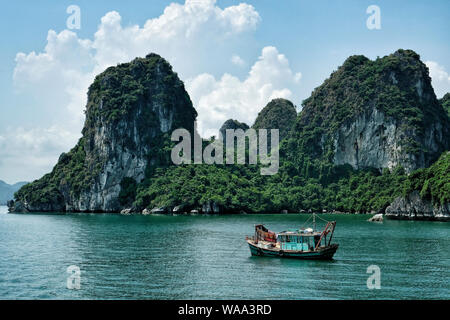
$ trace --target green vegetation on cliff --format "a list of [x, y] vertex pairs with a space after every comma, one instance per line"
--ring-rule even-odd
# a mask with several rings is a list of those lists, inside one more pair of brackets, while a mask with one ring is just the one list
[[77, 197], [81, 191], [92, 183], [92, 179], [98, 173], [99, 165], [94, 163], [93, 166], [89, 166], [86, 160], [86, 153], [84, 149], [84, 139], [80, 139], [76, 146], [70, 152], [61, 154], [57, 164], [53, 169], [51, 173], [45, 175], [40, 179], [26, 185], [16, 192], [15, 198], [25, 201], [32, 207], [38, 206], [41, 204], [60, 204], [64, 203], [63, 193], [70, 197]]
[[420, 191], [421, 198], [431, 200], [433, 204], [442, 204], [450, 202], [450, 152], [444, 152], [439, 159], [433, 165], [428, 168], [417, 170], [409, 176], [405, 184], [404, 194], [406, 195], [415, 190]]
[[279, 129], [279, 136], [280, 140], [284, 139], [287, 135], [295, 122], [297, 115], [295, 107], [291, 101], [285, 99], [277, 98], [279, 99], [274, 99], [267, 104], [259, 113], [252, 128], [257, 129]]
[[198, 208], [208, 201], [212, 201], [224, 207], [227, 212], [279, 212], [286, 209], [293, 213], [302, 210], [337, 210], [348, 212], [368, 212], [383, 209], [397, 196], [402, 195], [403, 185], [407, 177], [401, 167], [390, 172], [387, 168], [382, 174], [375, 170], [355, 171], [349, 166], [337, 167], [334, 182], [323, 183], [316, 177], [307, 178], [299, 176], [289, 176], [286, 169], [274, 176], [260, 176], [257, 166], [203, 165], [188, 165], [186, 166], [172, 166], [165, 169], [157, 169], [154, 176], [138, 187], [135, 204], [137, 208], [172, 207], [182, 204], [187, 207]]
[[450, 117], [450, 93], [447, 93], [443, 96], [444, 97], [439, 100], [442, 106], [447, 113], [448, 117]]
[[[112, 121], [125, 117], [135, 106], [137, 102], [148, 101], [151, 96], [153, 103], [167, 104], [174, 99], [185, 100], [187, 104], [192, 104], [188, 95], [180, 95], [178, 88], [184, 84], [178, 79], [177, 74], [173, 72], [171, 65], [164, 59], [156, 54], [150, 54], [144, 58], [136, 58], [132, 62], [120, 64], [114, 67], [110, 67], [96, 77], [94, 81], [89, 88], [88, 95], [87, 115], [85, 127], [89, 128], [96, 118], [100, 117], [108, 121]], [[143, 115], [146, 119], [148, 126], [153, 126], [158, 124], [158, 118], [150, 108], [145, 109], [148, 114]], [[158, 91], [158, 87], [162, 83], [169, 89], [162, 93]]]

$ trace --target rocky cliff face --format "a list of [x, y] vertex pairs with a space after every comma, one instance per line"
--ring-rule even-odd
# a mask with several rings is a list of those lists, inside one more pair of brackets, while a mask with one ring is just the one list
[[399, 197], [395, 199], [391, 205], [386, 208], [385, 214], [387, 218], [399, 220], [427, 220], [450, 221], [450, 201], [441, 205], [433, 205], [431, 201], [422, 199], [418, 191], [414, 191], [405, 197]]
[[336, 165], [351, 164], [356, 170], [367, 167], [384, 168], [392, 168], [403, 165], [407, 172], [428, 166], [438, 158], [440, 154], [450, 146], [449, 121], [442, 106], [437, 100], [431, 85], [427, 67], [420, 61], [420, 57], [411, 50], [398, 50], [394, 54], [372, 61], [363, 56], [352, 56], [318, 88], [313, 92], [312, 96], [304, 101], [303, 108], [295, 127], [299, 139], [305, 141], [306, 151], [316, 157], [326, 157]]
[[197, 114], [183, 85], [167, 61], [155, 54], [151, 54], [144, 58], [138, 58], [128, 63], [109, 68], [97, 77], [89, 89], [85, 125], [82, 132], [83, 136], [76, 147], [66, 154], [62, 154], [52, 173], [20, 190], [17, 194], [16, 207], [25, 208], [19, 211], [88, 211], [115, 212], [121, 209], [119, 198], [123, 178], [130, 178], [139, 183], [143, 180], [149, 167], [168, 160], [169, 154], [162, 154], [164, 145], [168, 143], [171, 131], [177, 128], [184, 128], [193, 132], [193, 125]]
[[333, 139], [334, 151], [334, 164], [338, 165], [349, 164], [356, 169], [371, 167], [380, 169], [385, 168], [391, 169], [397, 166], [402, 166], [408, 172], [429, 166], [434, 159], [446, 148], [446, 133], [445, 122], [441, 121], [436, 121], [428, 125], [423, 131], [419, 137], [418, 131], [411, 130], [409, 139], [417, 138], [415, 141], [421, 149], [416, 152], [408, 151], [407, 140], [405, 138], [408, 133], [403, 130], [401, 121], [397, 121], [378, 109], [374, 108], [365, 112], [357, 117], [352, 121], [341, 126], [336, 132]]

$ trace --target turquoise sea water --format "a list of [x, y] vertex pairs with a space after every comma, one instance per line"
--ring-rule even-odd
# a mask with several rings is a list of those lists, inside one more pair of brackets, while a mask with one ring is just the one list
[[[305, 261], [273, 258], [251, 257], [244, 237], [252, 234], [254, 224], [261, 223], [276, 231], [300, 227], [308, 216], [302, 215], [165, 216], [125, 216], [101, 214], [39, 215], [0, 214], [0, 299], [388, 299], [450, 299], [450, 223], [435, 222], [387, 221], [381, 223], [366, 222], [368, 215], [320, 215], [325, 218], [337, 220], [334, 242], [340, 245], [333, 261]], [[367, 267], [371, 265], [379, 265], [381, 272], [381, 289], [368, 290], [366, 283], [368, 276]], [[67, 290], [67, 269], [72, 264], [81, 269], [81, 289]]]

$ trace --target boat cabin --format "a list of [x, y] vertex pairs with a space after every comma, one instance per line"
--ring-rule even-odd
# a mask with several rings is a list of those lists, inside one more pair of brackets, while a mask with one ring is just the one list
[[277, 234], [277, 243], [279, 243], [281, 250], [289, 250], [308, 251], [312, 251], [319, 247], [323, 246], [327, 243], [326, 234], [321, 240], [321, 232], [306, 232], [301, 230], [298, 232], [285, 231]]

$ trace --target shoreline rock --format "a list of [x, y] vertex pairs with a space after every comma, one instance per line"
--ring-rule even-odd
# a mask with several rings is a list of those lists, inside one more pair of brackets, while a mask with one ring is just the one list
[[219, 214], [223, 213], [223, 207], [213, 201], [208, 201], [202, 205], [202, 213], [207, 214]]
[[168, 212], [167, 208], [165, 207], [156, 207], [150, 210], [150, 214], [167, 214]]
[[126, 208], [128, 209], [124, 209], [120, 211], [120, 214], [125, 215], [130, 215], [132, 213], [132, 209], [130, 208]]
[[397, 197], [386, 209], [386, 218], [396, 220], [418, 220], [441, 221], [450, 221], [450, 202], [443, 205], [433, 205], [431, 201], [422, 199], [418, 191], [414, 191], [405, 197]]
[[368, 221], [373, 222], [383, 222], [383, 214], [379, 213], [381, 214], [376, 214], [372, 217], [368, 219]]

